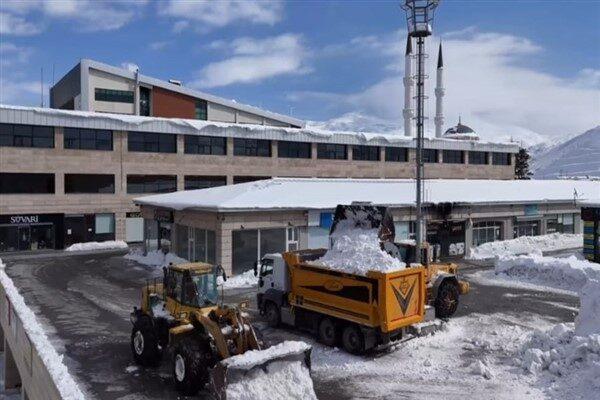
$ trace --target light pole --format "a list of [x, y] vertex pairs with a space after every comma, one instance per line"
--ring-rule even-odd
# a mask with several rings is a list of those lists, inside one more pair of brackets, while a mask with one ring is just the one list
[[409, 38], [416, 38], [417, 43], [416, 104], [416, 207], [416, 249], [414, 262], [421, 263], [421, 250], [424, 239], [424, 230], [422, 206], [423, 180], [424, 176], [422, 155], [424, 132], [424, 102], [425, 98], [424, 83], [426, 77], [424, 64], [426, 57], [424, 46], [426, 37], [432, 35], [432, 27], [435, 10], [439, 4], [440, 0], [406, 0], [402, 8], [406, 11], [408, 32]]

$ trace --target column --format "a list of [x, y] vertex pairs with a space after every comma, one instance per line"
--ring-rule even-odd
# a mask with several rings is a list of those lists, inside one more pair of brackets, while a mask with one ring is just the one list
[[311, 144], [311, 158], [312, 160], [316, 160], [318, 157], [318, 144], [314, 142], [312, 143]]
[[471, 252], [471, 248], [473, 244], [473, 223], [471, 218], [470, 218], [466, 220], [465, 225], [465, 257], [466, 257], [470, 256]]
[[185, 142], [184, 135], [177, 135], [176, 143], [177, 145], [177, 153], [178, 155], [182, 155], [184, 154], [185, 146]]
[[20, 375], [11, 349], [7, 342], [5, 342], [4, 347], [4, 389], [14, 389], [20, 387], [22, 383]]

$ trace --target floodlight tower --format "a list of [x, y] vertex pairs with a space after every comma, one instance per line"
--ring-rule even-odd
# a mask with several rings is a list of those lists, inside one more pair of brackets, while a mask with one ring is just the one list
[[424, 234], [425, 228], [423, 222], [422, 202], [423, 186], [423, 177], [424, 179], [422, 154], [424, 135], [424, 105], [426, 97], [424, 87], [424, 82], [426, 78], [425, 69], [425, 60], [427, 56], [425, 53], [425, 38], [432, 34], [432, 27], [435, 10], [439, 4], [440, 0], [406, 0], [402, 8], [406, 11], [407, 19], [408, 35], [410, 39], [415, 38], [417, 43], [416, 68], [416, 141], [416, 243], [415, 262], [421, 262], [421, 250], [424, 239]]

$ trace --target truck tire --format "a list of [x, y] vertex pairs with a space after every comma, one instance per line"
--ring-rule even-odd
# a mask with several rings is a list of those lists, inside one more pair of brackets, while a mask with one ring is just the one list
[[328, 318], [324, 318], [319, 322], [318, 331], [318, 340], [325, 345], [333, 347], [336, 346], [338, 337], [338, 330], [336, 325], [332, 319]]
[[350, 324], [345, 327], [342, 334], [342, 343], [345, 350], [350, 353], [358, 355], [364, 353], [365, 349], [365, 339], [363, 333], [359, 327], [353, 324]]
[[434, 303], [436, 318], [448, 318], [456, 312], [459, 300], [459, 290], [457, 284], [453, 281], [448, 279], [443, 281], [438, 289], [437, 296]]
[[211, 357], [210, 351], [210, 347], [193, 338], [187, 338], [182, 340], [176, 345], [173, 357], [173, 373], [176, 389], [182, 394], [186, 396], [194, 396], [208, 382], [209, 376], [208, 370], [210, 366], [208, 361]]
[[159, 362], [161, 355], [158, 343], [158, 337], [150, 321], [146, 318], [137, 320], [132, 329], [131, 338], [131, 348], [134, 360], [138, 364], [144, 366], [155, 366]]
[[267, 322], [269, 327], [276, 328], [280, 325], [281, 321], [281, 315], [279, 307], [271, 301], [266, 301], [264, 309], [266, 318], [267, 318]]

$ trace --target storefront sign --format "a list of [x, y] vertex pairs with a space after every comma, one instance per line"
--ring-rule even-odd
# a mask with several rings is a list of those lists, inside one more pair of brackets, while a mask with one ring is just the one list
[[538, 206], [537, 204], [534, 204], [530, 205], [525, 205], [525, 209], [524, 211], [526, 216], [532, 216], [539, 215], [539, 211]]
[[26, 216], [20, 215], [18, 216], [11, 216], [10, 219], [10, 223], [13, 224], [26, 224], [39, 223], [39, 216], [37, 215], [32, 215]]
[[154, 212], [154, 219], [159, 222], [171, 223], [174, 221], [173, 216], [173, 212], [168, 210], [158, 209], [157, 208]]

